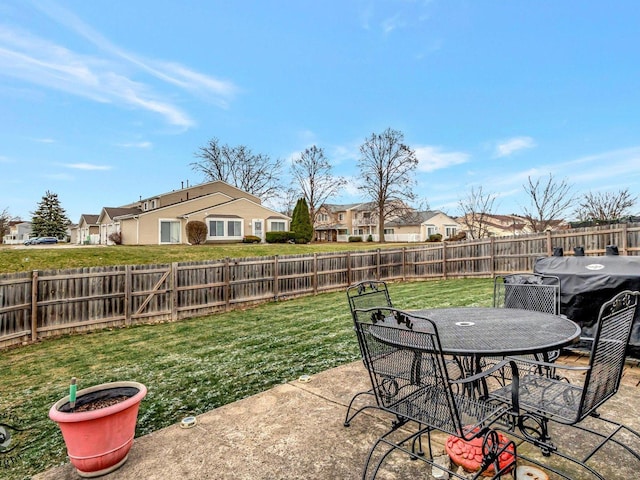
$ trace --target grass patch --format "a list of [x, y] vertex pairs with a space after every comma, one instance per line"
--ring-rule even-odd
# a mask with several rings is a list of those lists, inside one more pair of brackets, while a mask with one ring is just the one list
[[[20, 456], [10, 465], [0, 465], [0, 477], [9, 480], [23, 479], [67, 461], [65, 446], [57, 426], [47, 416], [52, 404], [67, 394], [70, 377], [77, 376], [80, 389], [102, 382], [125, 380], [139, 381], [148, 387], [148, 394], [141, 404], [136, 435], [144, 435], [178, 422], [186, 415], [197, 415], [307, 374], [312, 374], [359, 359], [359, 353], [345, 294], [338, 292], [266, 304], [242, 311], [236, 311], [172, 323], [136, 326], [52, 339], [36, 344], [0, 352], [0, 392], [0, 419], [29, 427], [24, 436]], [[389, 284], [389, 290], [395, 305], [405, 309], [452, 306], [489, 306], [492, 298], [492, 281], [488, 279], [458, 279], [448, 280]]]
[[208, 245], [106, 246], [83, 246], [73, 247], [66, 245], [51, 245], [44, 247], [33, 246], [25, 247], [13, 247], [6, 245], [0, 245], [0, 273], [16, 272], [38, 270], [76, 268], [98, 266], [156, 264], [235, 258], [281, 255], [290, 255], [363, 250], [374, 250], [378, 248], [388, 248], [415, 247], [423, 244], [413, 243], [409, 244], [387, 243], [383, 244], [367, 243], [362, 244], [344, 243], [319, 243], [306, 245], [284, 244], [230, 244]]

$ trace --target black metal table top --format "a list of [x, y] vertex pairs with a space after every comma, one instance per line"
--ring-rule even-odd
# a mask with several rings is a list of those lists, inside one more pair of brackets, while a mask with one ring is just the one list
[[558, 349], [575, 342], [580, 338], [581, 330], [579, 325], [564, 317], [540, 312], [519, 309], [472, 307], [415, 310], [411, 313], [428, 318], [434, 322], [438, 330], [443, 353], [456, 355], [502, 356], [541, 353]]

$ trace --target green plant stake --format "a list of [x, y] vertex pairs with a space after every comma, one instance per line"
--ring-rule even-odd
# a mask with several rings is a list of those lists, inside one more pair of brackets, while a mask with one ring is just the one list
[[70, 408], [72, 411], [75, 407], [76, 400], [77, 384], [76, 377], [72, 377], [71, 380], [69, 395], [69, 402]]

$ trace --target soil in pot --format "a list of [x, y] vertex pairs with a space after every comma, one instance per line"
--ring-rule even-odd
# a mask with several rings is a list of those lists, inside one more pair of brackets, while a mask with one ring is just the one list
[[89, 393], [78, 397], [74, 408], [71, 410], [70, 403], [65, 403], [57, 410], [68, 413], [75, 412], [82, 412], [91, 411], [110, 406], [121, 402], [136, 395], [139, 390], [134, 387], [116, 387]]

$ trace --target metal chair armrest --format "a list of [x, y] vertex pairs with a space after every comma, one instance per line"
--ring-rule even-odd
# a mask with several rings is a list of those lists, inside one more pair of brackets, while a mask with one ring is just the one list
[[505, 358], [505, 360], [510, 360], [512, 369], [514, 375], [517, 375], [518, 366], [513, 364], [516, 362], [523, 364], [528, 364], [533, 366], [546, 367], [550, 368], [566, 370], [575, 371], [586, 371], [591, 368], [588, 366], [574, 366], [562, 364], [540, 361], [528, 358], [514, 356], [510, 356]]
[[491, 367], [478, 373], [471, 376], [466, 377], [459, 379], [449, 381], [453, 384], [464, 384], [481, 380], [499, 370], [505, 367], [509, 362], [508, 360], [504, 359]]

